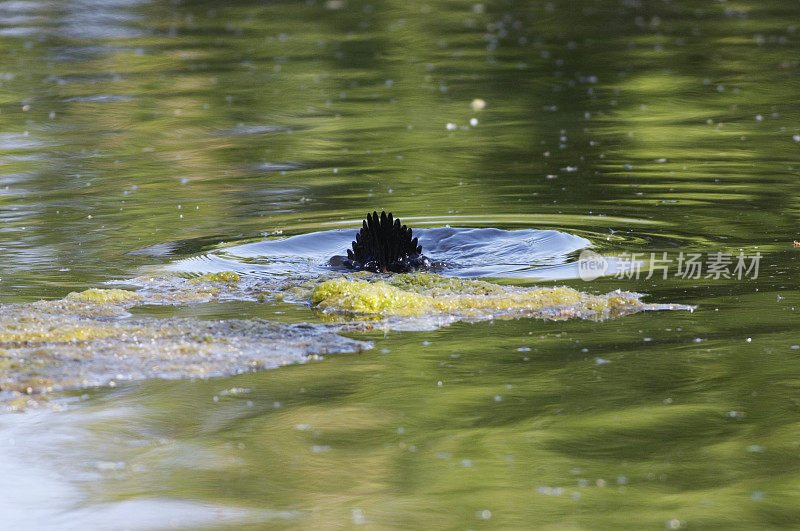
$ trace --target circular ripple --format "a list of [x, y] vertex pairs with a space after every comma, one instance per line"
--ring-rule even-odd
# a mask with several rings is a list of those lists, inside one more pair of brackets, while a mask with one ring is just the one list
[[[446, 264], [440, 274], [462, 277], [518, 277], [552, 279], [578, 277], [574, 263], [568, 263], [571, 254], [590, 246], [591, 242], [583, 237], [554, 230], [538, 230], [534, 229], [506, 230], [491, 228], [444, 228], [414, 229], [425, 254], [433, 261]], [[203, 273], [231, 270], [244, 274], [261, 275], [265, 274], [313, 276], [332, 271], [327, 261], [333, 256], [345, 254], [358, 231], [353, 229], [321, 231], [278, 239], [270, 239], [228, 247], [204, 255], [174, 262], [169, 269], [190, 273]]]

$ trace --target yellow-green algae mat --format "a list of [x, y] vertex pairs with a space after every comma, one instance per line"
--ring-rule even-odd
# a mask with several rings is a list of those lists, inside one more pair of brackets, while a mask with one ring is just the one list
[[[340, 336], [338, 332], [362, 329], [357, 325], [291, 324], [274, 323], [260, 319], [238, 320], [204, 320], [188, 318], [170, 318], [164, 319], [132, 317], [126, 309], [136, 305], [167, 301], [165, 292], [149, 294], [117, 289], [92, 289], [79, 293], [72, 293], [63, 300], [18, 304], [0, 305], [0, 401], [8, 408], [20, 408], [40, 404], [54, 391], [115, 385], [119, 382], [149, 378], [202, 378], [228, 375], [306, 361], [320, 354], [361, 351], [372, 347], [372, 343]], [[201, 288], [194, 300], [186, 293], [176, 292], [176, 301], [202, 301], [211, 293], [218, 295], [218, 290]]]
[[586, 293], [567, 287], [525, 287], [500, 285], [485, 281], [444, 277], [426, 273], [392, 275], [382, 280], [372, 280], [343, 277], [323, 281], [314, 287], [310, 295], [311, 305], [326, 313], [356, 316], [377, 316], [397, 329], [422, 329], [441, 326], [460, 320], [477, 320], [530, 317], [556, 320], [574, 318], [599, 320], [649, 310], [693, 310], [691, 306], [668, 304], [647, 304], [642, 302], [640, 294], [618, 290], [600, 295]]
[[[306, 361], [317, 354], [358, 351], [371, 348], [372, 343], [341, 336], [342, 332], [361, 331], [379, 326], [403, 330], [433, 329], [460, 320], [531, 317], [551, 319], [581, 318], [598, 320], [648, 310], [693, 309], [686, 305], [644, 304], [637, 293], [617, 291], [602, 295], [587, 294], [567, 287], [535, 288], [501, 285], [479, 280], [466, 280], [425, 273], [392, 275], [355, 274], [314, 280], [242, 277], [230, 271], [191, 278], [169, 275], [136, 278], [126, 282], [139, 290], [95, 289], [70, 294], [62, 300], [0, 306], [0, 400], [6, 402], [61, 390], [113, 385], [117, 382], [155, 377], [170, 378], [221, 376]], [[211, 321], [188, 318], [133, 318], [127, 309], [144, 304], [178, 305], [228, 300], [261, 301], [277, 299], [309, 305], [338, 322], [285, 324], [256, 319]]]

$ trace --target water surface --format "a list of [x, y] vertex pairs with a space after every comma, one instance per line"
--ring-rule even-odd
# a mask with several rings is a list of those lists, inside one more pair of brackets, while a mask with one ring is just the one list
[[[430, 270], [440, 274], [465, 278], [476, 277], [502, 277], [521, 276], [546, 279], [578, 277], [573, 255], [592, 244], [586, 238], [553, 230], [504, 230], [489, 228], [448, 228], [418, 229], [412, 231], [432, 265]], [[168, 270], [181, 273], [212, 273], [224, 271], [235, 271], [245, 275], [292, 275], [313, 278], [328, 274], [333, 271], [346, 272], [346, 268], [331, 260], [335, 256], [343, 257], [356, 237], [358, 230], [328, 230], [224, 247], [219, 251], [195, 256], [169, 265]]]
[[[797, 527], [800, 353], [797, 334], [798, 283], [800, 110], [797, 104], [800, 8], [791, 3], [679, 2], [378, 2], [339, 0], [324, 2], [0, 2], [0, 303], [53, 299], [166, 266], [189, 274], [236, 267], [263, 274], [320, 274], [329, 253], [341, 253], [365, 213], [386, 208], [422, 233], [433, 254], [454, 252], [440, 236], [459, 231], [527, 231], [534, 244], [520, 258], [521, 242], [458, 250], [462, 275], [493, 276], [518, 284], [566, 285], [598, 294], [620, 288], [647, 294], [648, 302], [695, 304], [696, 312], [644, 313], [603, 322], [522, 320], [459, 324], [429, 332], [355, 333], [352, 338], [374, 342], [372, 351], [328, 356], [321, 361], [225, 378], [171, 381], [156, 379], [71, 394], [60, 411], [42, 410], [0, 416], [0, 466], [12, 480], [0, 491], [0, 510], [19, 528], [122, 525], [132, 528], [214, 526], [326, 527], [365, 524], [377, 527]], [[140, 318], [265, 319], [291, 324], [321, 322], [313, 309], [284, 302], [231, 302], [141, 308]], [[666, 276], [583, 280], [564, 270], [585, 246], [608, 257], [666, 252], [674, 260]], [[762, 255], [757, 279], [675, 275], [679, 253]], [[311, 245], [269, 261], [292, 236]]]

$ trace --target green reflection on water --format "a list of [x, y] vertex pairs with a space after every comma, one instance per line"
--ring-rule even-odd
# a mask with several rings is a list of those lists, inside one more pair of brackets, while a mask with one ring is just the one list
[[[369, 523], [377, 526], [520, 527], [798, 526], [797, 293], [798, 185], [797, 6], [782, 2], [736, 3], [499, 2], [320, 2], [263, 4], [245, 2], [0, 4], [0, 286], [2, 302], [53, 298], [135, 274], [158, 259], [126, 252], [179, 239], [236, 240], [282, 229], [285, 235], [316, 230], [386, 207], [407, 218], [508, 228], [555, 226], [591, 238], [601, 252], [763, 252], [762, 273], [756, 281], [606, 279], [573, 287], [599, 292], [622, 288], [648, 293], [650, 302], [678, 302], [700, 306], [696, 314], [647, 314], [604, 323], [528, 321], [458, 325], [438, 332], [377, 335], [373, 352], [263, 373], [203, 382], [153, 382], [90, 395], [85, 411], [135, 409], [89, 426], [92, 454], [129, 463], [87, 490], [87, 503], [151, 495], [301, 512], [293, 526]], [[280, 304], [150, 310], [159, 316], [264, 317], [290, 322], [315, 321], [313, 313]], [[219, 396], [219, 390], [247, 387], [250, 393]], [[489, 103], [480, 113], [468, 107], [474, 97]]]

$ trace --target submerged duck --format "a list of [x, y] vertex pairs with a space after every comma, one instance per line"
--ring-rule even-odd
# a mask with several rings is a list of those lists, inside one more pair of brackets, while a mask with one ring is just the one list
[[331, 265], [340, 265], [350, 269], [386, 273], [390, 272], [403, 273], [414, 271], [423, 268], [428, 269], [431, 265], [430, 260], [422, 255], [422, 248], [416, 237], [412, 237], [412, 230], [393, 217], [392, 213], [381, 212], [380, 217], [375, 210], [372, 214], [368, 214], [362, 225], [361, 229], [352, 243], [352, 249], [347, 249], [347, 257], [335, 256], [330, 261]]

